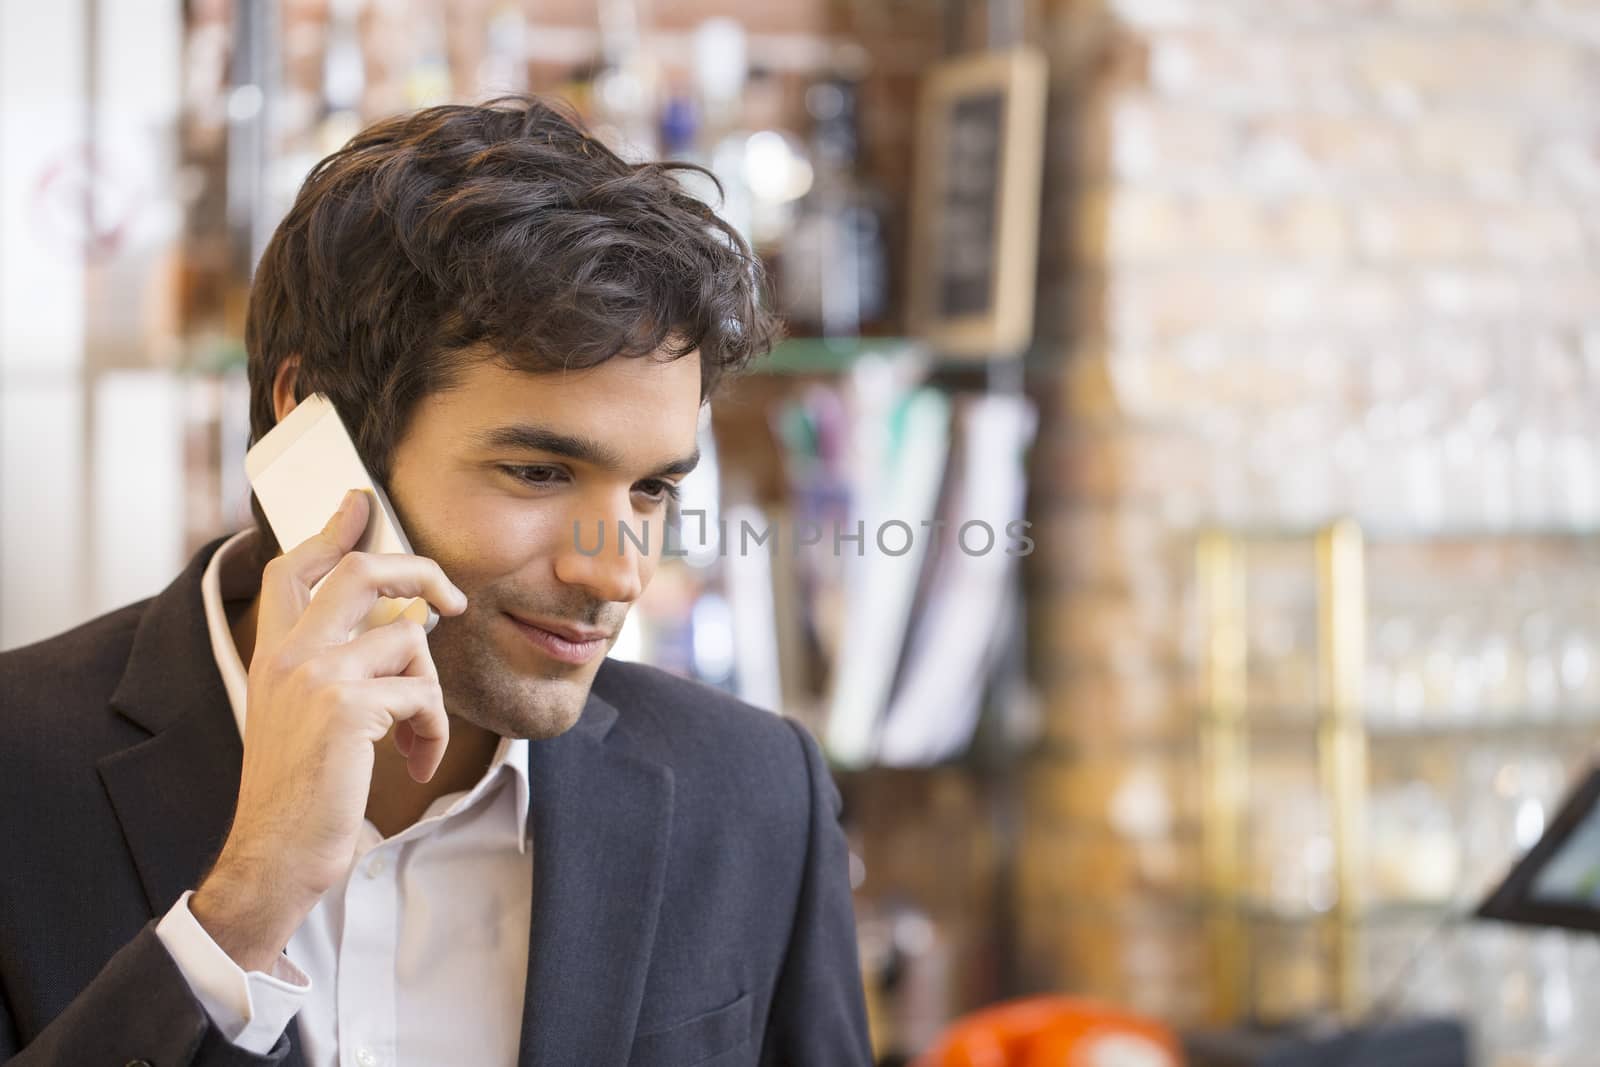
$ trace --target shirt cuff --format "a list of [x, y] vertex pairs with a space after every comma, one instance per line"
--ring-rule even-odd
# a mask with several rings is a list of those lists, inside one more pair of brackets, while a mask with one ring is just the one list
[[257, 1055], [267, 1055], [304, 1002], [311, 989], [311, 980], [281, 953], [274, 963], [272, 975], [258, 971], [246, 972], [220, 948], [192, 914], [188, 903], [193, 891], [186, 891], [157, 925], [156, 932], [212, 1023], [231, 1043]]

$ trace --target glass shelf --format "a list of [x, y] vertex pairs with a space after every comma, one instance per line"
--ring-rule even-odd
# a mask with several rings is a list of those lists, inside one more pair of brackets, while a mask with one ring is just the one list
[[[1136, 920], [1155, 910], [1196, 923], [1214, 915], [1229, 914], [1254, 924], [1297, 926], [1339, 921], [1338, 912], [1285, 907], [1266, 900], [1244, 896], [1230, 899], [1207, 898], [1198, 894], [1173, 894], [1145, 893], [1130, 901], [1122, 898], [1097, 900], [1081, 898], [1060, 908], [1058, 912], [1069, 917]], [[1373, 926], [1415, 923], [1446, 923], [1471, 921], [1477, 902], [1454, 900], [1394, 900], [1370, 901], [1353, 913], [1352, 921]]]
[[[1361, 728], [1373, 742], [1394, 742], [1482, 738], [1486, 740], [1503, 740], [1521, 735], [1531, 738], [1569, 738], [1574, 735], [1600, 735], [1600, 708], [1564, 709], [1535, 716], [1523, 709], [1450, 719], [1441, 717], [1406, 721], [1388, 712], [1366, 714], [1360, 721]], [[1288, 734], [1296, 737], [1317, 731], [1325, 722], [1314, 714], [1297, 709], [1293, 711], [1247, 711], [1240, 722], [1240, 728], [1252, 735]], [[1202, 711], [1197, 720], [1202, 727], [1227, 726], [1225, 721]]]
[[[1426, 527], [1371, 525], [1362, 523], [1362, 535], [1369, 545], [1449, 543], [1460, 542], [1529, 540], [1600, 540], [1600, 526], [1580, 525], [1502, 526], [1450, 526]], [[1328, 527], [1325, 523], [1303, 525], [1219, 527], [1202, 529], [1199, 533], [1223, 534], [1232, 540], [1245, 543], [1311, 542]]]
[[[1464, 930], [1460, 953], [1522, 952], [1532, 941], [1510, 941], [1492, 924], [1473, 921], [1477, 893], [1538, 835], [1566, 781], [1600, 741], [1596, 667], [1600, 662], [1585, 578], [1600, 571], [1600, 528], [1581, 525], [1461, 525], [1365, 527], [1345, 521], [1327, 527], [1291, 526], [1210, 529], [1197, 540], [1195, 584], [1202, 622], [1196, 634], [1195, 740], [1203, 762], [1201, 842], [1211, 860], [1205, 890], [1214, 904], [1195, 913], [1206, 920], [1216, 1012], [1226, 1017], [1324, 1010], [1357, 1016], [1392, 986], [1415, 952], [1409, 941], [1437, 930]], [[1407, 992], [1431, 987], [1474, 1016], [1494, 1012], [1494, 996], [1433, 957], [1434, 978], [1407, 982]], [[1529, 949], [1512, 969], [1534, 984], [1570, 981], [1572, 974]]]

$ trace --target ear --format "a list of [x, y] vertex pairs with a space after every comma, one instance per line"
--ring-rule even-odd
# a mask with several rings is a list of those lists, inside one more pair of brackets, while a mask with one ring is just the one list
[[296, 405], [298, 401], [297, 381], [299, 364], [299, 356], [290, 356], [280, 366], [273, 382], [273, 402], [276, 420], [280, 423]]

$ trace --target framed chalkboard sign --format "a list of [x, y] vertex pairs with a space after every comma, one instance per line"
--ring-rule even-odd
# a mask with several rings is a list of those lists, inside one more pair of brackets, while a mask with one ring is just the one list
[[922, 92], [911, 226], [909, 314], [911, 333], [942, 355], [981, 359], [1019, 356], [1032, 338], [1047, 86], [1046, 60], [1035, 49], [1021, 48], [959, 58], [940, 65], [928, 75]]

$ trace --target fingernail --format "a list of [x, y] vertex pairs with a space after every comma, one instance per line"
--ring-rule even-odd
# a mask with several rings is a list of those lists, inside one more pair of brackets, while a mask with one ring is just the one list
[[351, 499], [354, 490], [348, 490], [341, 500], [333, 515], [329, 517], [323, 528], [324, 532], [332, 531], [342, 516], [349, 511]]
[[360, 491], [356, 489], [348, 489], [341, 502], [340, 511], [348, 511], [353, 505], [354, 499], [358, 496]]

